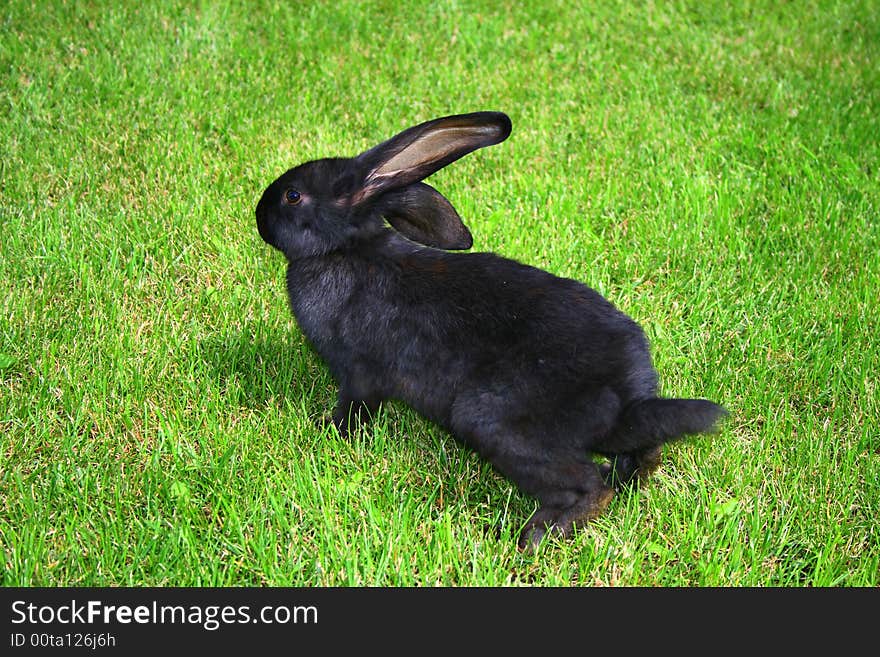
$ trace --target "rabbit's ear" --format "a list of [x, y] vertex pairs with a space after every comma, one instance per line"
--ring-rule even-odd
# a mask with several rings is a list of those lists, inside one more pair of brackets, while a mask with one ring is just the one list
[[477, 112], [435, 119], [410, 128], [358, 156], [356, 162], [364, 176], [361, 189], [353, 195], [352, 201], [356, 203], [372, 198], [378, 193], [401, 188], [417, 182], [474, 150], [501, 142], [510, 135], [511, 123], [508, 116], [499, 112]]
[[472, 247], [472, 236], [455, 209], [445, 197], [432, 187], [419, 181], [399, 191], [386, 193], [381, 199], [380, 212], [394, 228], [408, 238], [419, 243], [436, 248], [451, 250], [462, 250]]

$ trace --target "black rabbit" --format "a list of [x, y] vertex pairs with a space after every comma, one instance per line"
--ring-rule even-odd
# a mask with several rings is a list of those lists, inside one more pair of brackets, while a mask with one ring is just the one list
[[[288, 257], [287, 284], [291, 309], [304, 333], [328, 365], [340, 388], [332, 421], [343, 435], [375, 411], [384, 399], [399, 398], [482, 455], [541, 505], [525, 525], [519, 540], [520, 548], [536, 547], [548, 529], [565, 535], [602, 511], [613, 495], [613, 486], [643, 478], [659, 464], [661, 444], [686, 435], [712, 431], [725, 410], [707, 400], [657, 398], [657, 377], [641, 327], [593, 290], [580, 283], [489, 253], [451, 253], [472, 247], [472, 236], [448, 200], [421, 180], [473, 150], [502, 142], [512, 129], [504, 113], [480, 112], [441, 118], [412, 127], [356, 157], [314, 160], [287, 171], [265, 190], [255, 210], [260, 237]], [[599, 466], [592, 455], [608, 456], [610, 463]]]

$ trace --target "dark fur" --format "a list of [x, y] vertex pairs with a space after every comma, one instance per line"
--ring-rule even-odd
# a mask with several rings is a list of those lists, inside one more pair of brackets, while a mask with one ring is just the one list
[[[289, 170], [265, 190], [255, 213], [262, 238], [283, 252], [289, 261], [287, 277], [290, 304], [302, 330], [327, 363], [340, 388], [333, 419], [342, 434], [374, 412], [383, 399], [399, 398], [477, 451], [541, 505], [522, 531], [520, 547], [534, 547], [549, 528], [564, 534], [601, 512], [613, 495], [611, 486], [643, 478], [659, 465], [661, 444], [686, 435], [712, 431], [725, 410], [706, 400], [659, 399], [647, 341], [639, 326], [596, 292], [577, 282], [489, 253], [454, 253], [444, 249], [469, 249], [472, 238], [453, 208], [436, 190], [419, 181], [471, 150], [503, 141], [511, 131], [504, 114], [487, 112], [438, 119], [414, 127], [355, 158], [318, 160]], [[291, 205], [285, 195], [291, 189], [303, 194], [299, 204]], [[598, 467], [591, 454], [609, 456], [609, 465]]]

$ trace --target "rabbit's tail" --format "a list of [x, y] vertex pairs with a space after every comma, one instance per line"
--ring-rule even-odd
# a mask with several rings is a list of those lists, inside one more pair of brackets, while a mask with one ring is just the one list
[[656, 447], [668, 442], [689, 435], [715, 432], [718, 421], [727, 415], [727, 411], [721, 406], [710, 401], [701, 399], [674, 399], [650, 398], [635, 401], [625, 407], [619, 417], [615, 426], [602, 442], [598, 449], [613, 453], [624, 453]]

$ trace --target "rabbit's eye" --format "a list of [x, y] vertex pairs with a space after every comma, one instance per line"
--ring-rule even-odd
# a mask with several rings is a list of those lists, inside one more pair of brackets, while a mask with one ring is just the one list
[[285, 201], [290, 205], [296, 205], [300, 203], [302, 199], [301, 193], [297, 191], [292, 189], [288, 189], [285, 193]]

